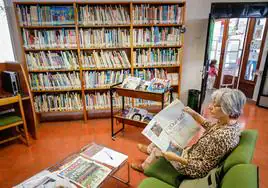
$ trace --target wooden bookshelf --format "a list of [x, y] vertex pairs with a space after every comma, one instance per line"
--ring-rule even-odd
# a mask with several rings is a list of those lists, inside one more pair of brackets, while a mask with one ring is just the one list
[[[46, 53], [49, 51], [55, 52], [70, 51], [77, 53], [77, 59], [79, 67], [78, 69], [67, 69], [51, 70], [47, 69], [41, 70], [27, 70], [26, 57], [23, 62], [27, 77], [29, 78], [29, 74], [36, 73], [55, 73], [79, 72], [81, 83], [81, 89], [44, 90], [38, 91], [32, 90], [30, 97], [33, 102], [33, 96], [47, 93], [66, 92], [80, 92], [83, 105], [83, 110], [78, 111], [83, 113], [83, 118], [85, 122], [91, 112], [95, 114], [97, 110], [87, 110], [85, 102], [85, 94], [91, 92], [101, 92], [109, 90], [109, 87], [90, 88], [90, 89], [85, 88], [84, 71], [105, 71], [112, 70], [116, 71], [125, 70], [130, 70], [131, 75], [134, 75], [137, 69], [163, 69], [169, 72], [178, 72], [179, 76], [178, 82], [175, 86], [175, 92], [180, 93], [180, 88], [182, 69], [184, 34], [180, 34], [181, 40], [178, 45], [134, 45], [134, 29], [154, 27], [166, 28], [172, 27], [179, 28], [185, 25], [185, 15], [186, 5], [185, 0], [176, 2], [161, 1], [157, 2], [148, 2], [144, 1], [136, 2], [98, 2], [90, 1], [79, 2], [72, 0], [74, 1], [50, 2], [40, 2], [36, 1], [22, 2], [14, 2], [14, 7], [17, 25], [20, 35], [21, 48], [24, 56], [29, 53], [36, 53], [44, 51]], [[18, 5], [25, 6], [33, 6], [37, 5], [46, 6], [72, 6], [74, 9], [74, 22], [67, 24], [67, 22], [63, 24], [47, 24], [41, 25], [37, 24], [33, 25], [19, 24], [19, 17], [16, 6]], [[75, 29], [76, 47], [64, 48], [52, 48], [28, 49], [24, 47], [23, 30], [59, 30], [62, 29]], [[111, 5], [111, 6], [118, 5], [122, 5], [129, 13], [130, 22], [123, 24], [98, 24], [100, 25], [86, 24], [79, 21], [80, 11], [80, 6], [84, 6], [86, 5], [98, 6]], [[143, 4], [147, 4], [155, 6], [168, 5], [178, 5], [182, 7], [181, 18], [181, 23], [177, 24], [169, 23], [159, 23], [155, 24], [151, 23], [145, 24], [137, 24], [134, 20], [134, 9], [136, 5], [140, 5]], [[128, 46], [94, 47], [89, 48], [81, 46], [80, 41], [81, 38], [80, 33], [80, 29], [118, 29], [128, 30], [130, 35], [129, 37], [130, 45]], [[126, 52], [131, 66], [130, 68], [87, 68], [83, 67], [81, 52], [87, 52], [96, 51], [105, 50], [121, 50]], [[141, 49], [160, 49], [170, 48], [179, 50], [179, 59], [178, 65], [170, 65], [148, 66], [136, 67], [134, 56], [134, 51]], [[55, 113], [54, 111], [52, 112], [35, 113], [39, 115], [43, 113]], [[58, 111], [61, 112], [78, 112], [76, 111]], [[100, 113], [104, 110], [103, 109], [99, 109]]]

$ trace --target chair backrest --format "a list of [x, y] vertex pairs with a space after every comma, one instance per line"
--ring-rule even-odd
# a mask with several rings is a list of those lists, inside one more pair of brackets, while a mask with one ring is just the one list
[[225, 174], [229, 169], [238, 164], [247, 164], [251, 163], [254, 153], [256, 142], [258, 134], [257, 130], [246, 130], [242, 131], [239, 144], [224, 161], [223, 164], [223, 170]]
[[9, 104], [18, 103], [21, 99], [20, 95], [18, 95], [13, 97], [1, 98], [0, 101], [0, 106], [9, 105]]

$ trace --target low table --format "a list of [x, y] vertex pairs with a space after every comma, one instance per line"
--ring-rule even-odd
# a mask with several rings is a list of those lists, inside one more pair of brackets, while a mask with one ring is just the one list
[[[81, 158], [86, 161], [88, 160], [104, 167], [104, 169], [109, 169], [107, 176], [100, 179], [97, 178], [99, 182], [97, 186], [92, 187], [100, 187], [105, 184], [106, 181], [111, 177], [127, 185], [129, 184], [130, 180], [130, 175], [129, 171], [130, 169], [128, 160], [127, 156], [117, 151], [111, 149], [107, 147], [94, 143], [92, 143], [87, 145], [77, 152], [73, 153], [65, 158], [54, 165], [46, 169], [26, 180], [15, 187], [19, 188], [28, 187], [40, 187], [45, 185], [49, 187], [47, 184], [60, 186], [60, 180], [65, 181], [65, 186], [70, 187], [84, 187], [80, 184], [76, 183], [71, 179], [64, 177], [59, 176], [60, 172], [62, 172], [67, 169], [67, 170], [72, 169], [73, 165], [77, 160]], [[128, 179], [124, 180], [115, 174], [124, 167], [128, 168], [127, 169], [127, 178]], [[102, 162], [98, 161], [105, 158], [105, 156], [102, 156], [103, 152], [109, 160], [110, 157], [118, 166], [114, 166], [107, 164], [109, 161]], [[53, 180], [53, 179], [57, 179], [57, 182]], [[75, 174], [76, 176], [76, 172], [71, 175]], [[109, 153], [105, 151], [111, 152]]]

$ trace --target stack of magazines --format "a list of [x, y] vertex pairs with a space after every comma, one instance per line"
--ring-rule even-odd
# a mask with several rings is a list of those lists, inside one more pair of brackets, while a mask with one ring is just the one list
[[35, 53], [29, 52], [31, 53], [26, 54], [26, 59], [28, 70], [51, 70], [64, 69], [68, 70], [73, 69], [78, 69], [79, 67], [78, 63], [77, 54], [72, 51], [62, 51], [58, 53], [48, 51], [47, 53], [43, 51], [41, 52]]
[[82, 110], [82, 104], [81, 95], [77, 93], [73, 92], [68, 92], [64, 94], [48, 94], [38, 95], [34, 97], [34, 101], [35, 111], [38, 112], [44, 112], [63, 111]]
[[33, 49], [54, 48], [73, 48], [77, 47], [76, 36], [75, 30], [73, 29], [50, 30], [31, 30], [23, 29], [23, 35], [24, 47], [27, 49]]
[[82, 65], [85, 68], [130, 68], [131, 66], [127, 55], [125, 51], [102, 51], [98, 52], [96, 51], [91, 52], [93, 53], [89, 53], [87, 52], [81, 53]]
[[139, 108], [128, 108], [124, 110], [123, 109], [122, 116], [123, 117], [129, 119], [131, 119], [137, 121], [147, 122], [147, 123], [151, 121], [153, 117], [153, 114], [148, 112], [147, 110]]
[[79, 72], [74, 72], [72, 73], [58, 73], [54, 74], [48, 73], [41, 73], [37, 74], [33, 73], [29, 75], [30, 77], [30, 83], [32, 90], [36, 91], [41, 90], [53, 90], [72, 89], [81, 89], [81, 85], [80, 76]]

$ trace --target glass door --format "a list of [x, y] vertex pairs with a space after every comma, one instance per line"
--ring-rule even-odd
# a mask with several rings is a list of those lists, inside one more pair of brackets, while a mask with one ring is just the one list
[[255, 19], [252, 19], [252, 31], [249, 31], [248, 42], [247, 40], [248, 46], [249, 47], [245, 49], [244, 61], [239, 84], [239, 89], [241, 89], [245, 94], [248, 98], [252, 98], [253, 96], [254, 91], [256, 82], [257, 81], [257, 77], [256, 73], [258, 73], [258, 70], [262, 55], [263, 45], [264, 47], [264, 41], [266, 37], [267, 29], [267, 19], [265, 18], [259, 18]]

